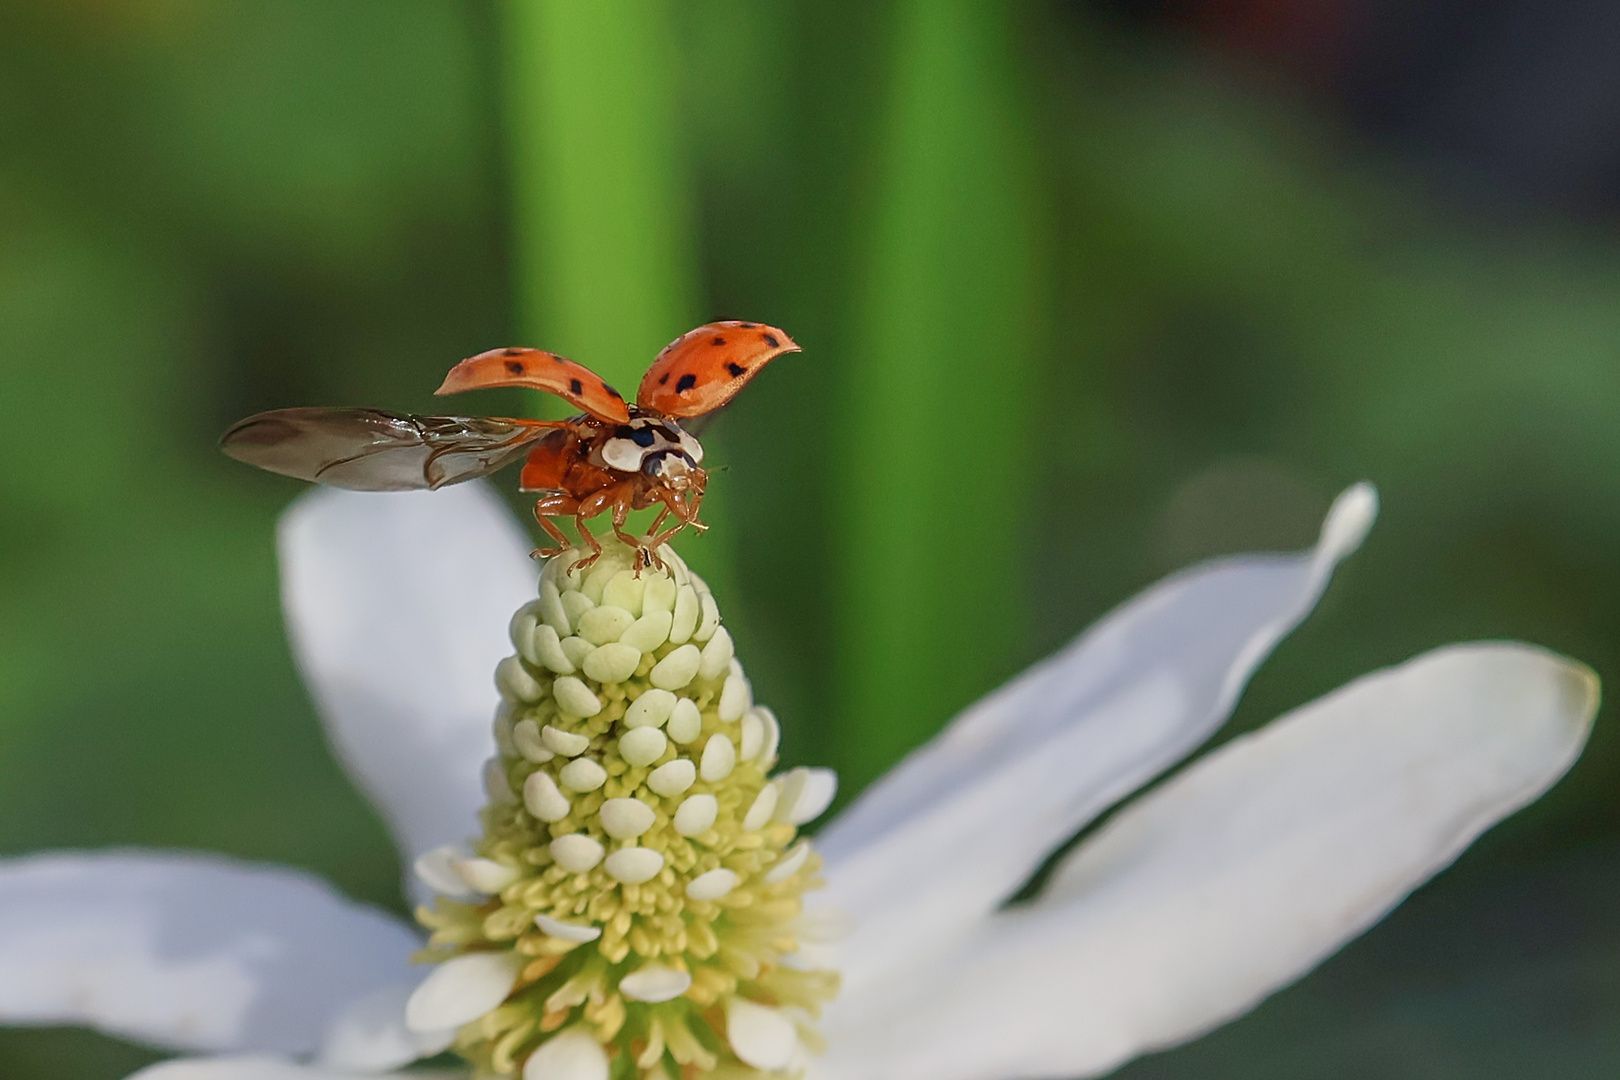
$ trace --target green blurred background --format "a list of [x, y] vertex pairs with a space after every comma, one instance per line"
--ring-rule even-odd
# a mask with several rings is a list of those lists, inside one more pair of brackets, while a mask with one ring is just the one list
[[[325, 402], [433, 412], [438, 378], [460, 356], [514, 342], [562, 350], [626, 386], [667, 339], [710, 317], [752, 318], [788, 328], [806, 351], [772, 366], [710, 427], [716, 529], [681, 546], [717, 584], [760, 695], [783, 716], [787, 761], [838, 765], [851, 793], [967, 703], [1168, 570], [1213, 553], [1306, 545], [1335, 491], [1365, 476], [1381, 486], [1385, 517], [1312, 619], [1258, 676], [1227, 733], [1255, 725], [1368, 669], [1454, 639], [1513, 636], [1546, 644], [1620, 677], [1620, 127], [1620, 13], [1602, 0], [1183, 0], [987, 3], [964, 0], [722, 0], [480, 3], [451, 0], [0, 0], [0, 851], [133, 844], [204, 848], [314, 868], [358, 896], [399, 909], [398, 868], [380, 825], [333, 766], [281, 635], [272, 547], [275, 515], [300, 489], [218, 456], [217, 432], [259, 408]], [[1130, 1078], [1583, 1078], [1620, 1072], [1620, 740], [1602, 720], [1586, 757], [1548, 798], [1494, 832], [1382, 926], [1241, 1023], [1123, 1070]], [[0, 1032], [0, 1076], [115, 1079], [155, 1056], [81, 1031]], [[541, 404], [492, 392], [466, 409], [500, 414]]]

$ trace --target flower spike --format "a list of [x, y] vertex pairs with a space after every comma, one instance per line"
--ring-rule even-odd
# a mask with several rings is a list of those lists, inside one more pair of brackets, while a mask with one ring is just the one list
[[837, 990], [838, 976], [799, 956], [801, 893], [819, 885], [820, 858], [796, 832], [830, 804], [834, 783], [828, 771], [795, 769], [772, 780], [780, 731], [770, 710], [757, 706], [709, 588], [666, 547], [660, 553], [665, 570], [638, 570], [635, 549], [611, 541], [583, 573], [577, 551], [548, 562], [536, 598], [516, 613], [509, 627], [516, 654], [499, 663], [494, 677], [503, 699], [495, 723], [500, 752], [486, 771], [489, 799], [475, 856], [434, 855], [420, 871], [441, 897], [418, 917], [432, 933], [424, 958], [440, 964], [411, 999], [407, 1023], [419, 1034], [454, 1028], [454, 1047], [484, 1076], [513, 1075], [604, 1080], [609, 1074], [659, 1080], [719, 1072], [736, 1076], [802, 1069], [806, 1046], [819, 1042], [808, 1025]]

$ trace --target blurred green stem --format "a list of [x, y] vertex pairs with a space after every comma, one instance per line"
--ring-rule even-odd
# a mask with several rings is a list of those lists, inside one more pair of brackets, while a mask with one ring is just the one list
[[1036, 328], [1036, 206], [1030, 124], [1021, 109], [1009, 19], [1018, 7], [961, 0], [902, 0], [882, 143], [878, 186], [858, 311], [843, 419], [848, 425], [846, 481], [838, 497], [847, 514], [840, 532], [840, 703], [835, 722], [850, 791], [868, 781], [1000, 676], [1023, 619], [1018, 567], [1032, 455], [1033, 369], [1041, 335]]
[[[597, 371], [630, 399], [646, 367], [660, 347], [701, 320], [691, 183], [681, 144], [676, 85], [678, 48], [672, 10], [660, 0], [507, 0], [502, 6], [516, 283], [517, 323], [529, 343], [569, 355]], [[703, 537], [683, 536], [682, 554], [714, 584], [725, 575], [723, 527]], [[723, 482], [706, 498], [702, 517], [713, 526], [721, 520]]]

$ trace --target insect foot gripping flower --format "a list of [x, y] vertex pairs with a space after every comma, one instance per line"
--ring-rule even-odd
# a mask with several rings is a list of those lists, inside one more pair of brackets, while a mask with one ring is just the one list
[[440, 964], [407, 1002], [406, 1023], [420, 1033], [458, 1027], [453, 1047], [487, 1077], [523, 1073], [526, 1080], [603, 1080], [607, 1077], [743, 1076], [803, 1067], [804, 1049], [818, 1042], [810, 1023], [837, 990], [838, 976], [798, 958], [802, 892], [816, 886], [820, 860], [796, 829], [825, 810], [833, 793], [832, 773], [798, 769], [772, 780], [780, 730], [770, 710], [756, 705], [710, 591], [667, 547], [661, 552], [667, 570], [633, 572], [633, 549], [615, 543], [583, 574], [573, 569], [578, 551], [551, 560], [540, 579], [539, 598], [518, 610], [509, 626], [515, 653], [496, 667], [498, 756], [487, 765], [483, 837], [473, 858], [442, 849], [421, 859], [418, 873], [445, 893], [417, 916], [432, 934], [424, 957]]

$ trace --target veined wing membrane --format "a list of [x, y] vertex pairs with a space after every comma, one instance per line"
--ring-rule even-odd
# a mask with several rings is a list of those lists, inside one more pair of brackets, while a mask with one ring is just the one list
[[487, 475], [514, 461], [558, 423], [479, 417], [414, 416], [367, 408], [331, 408], [309, 407], [274, 410], [249, 417], [228, 430], [219, 442], [224, 452], [239, 461], [287, 476], [357, 491], [394, 491], [437, 488]]

